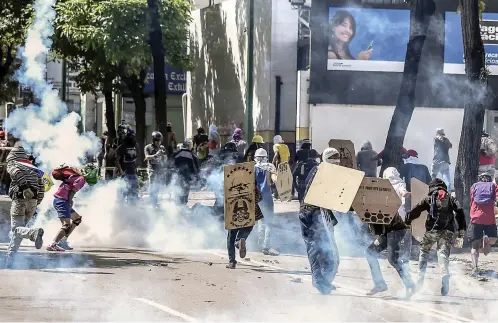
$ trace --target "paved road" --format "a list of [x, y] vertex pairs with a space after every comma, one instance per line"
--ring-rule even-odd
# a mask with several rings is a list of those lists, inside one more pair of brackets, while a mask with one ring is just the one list
[[[35, 250], [29, 242], [23, 246], [13, 270], [0, 269], [0, 321], [256, 321], [376, 321], [454, 321], [458, 322], [495, 321], [498, 313], [497, 294], [498, 280], [492, 277], [495, 257], [490, 255], [482, 264], [489, 277], [473, 278], [469, 276], [468, 254], [455, 255], [451, 264], [454, 275], [449, 296], [443, 298], [439, 294], [440, 283], [435, 264], [431, 264], [424, 291], [409, 301], [402, 301], [403, 291], [399, 277], [383, 258], [381, 264], [390, 290], [375, 297], [368, 297], [364, 294], [372, 285], [367, 263], [359, 251], [355, 256], [342, 256], [336, 283], [339, 289], [328, 296], [321, 296], [311, 285], [308, 260], [304, 254], [301, 238], [296, 230], [296, 219], [291, 213], [283, 215], [295, 206], [280, 206], [279, 211], [282, 217], [277, 223], [281, 250], [293, 250], [293, 254], [284, 254], [277, 257], [265, 256], [258, 252], [249, 252], [246, 260], [241, 260], [236, 270], [226, 270], [226, 251], [218, 248], [157, 252], [142, 248], [81, 247], [72, 252], [54, 254]], [[209, 237], [223, 245], [223, 236]], [[4, 256], [6, 245], [0, 246], [0, 257]], [[75, 233], [75, 245], [82, 242]], [[412, 262], [413, 273], [416, 273], [416, 262]], [[255, 230], [250, 239], [258, 236]]]

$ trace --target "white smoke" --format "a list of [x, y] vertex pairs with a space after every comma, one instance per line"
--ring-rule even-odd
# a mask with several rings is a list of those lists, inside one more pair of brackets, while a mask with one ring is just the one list
[[17, 78], [22, 85], [29, 87], [35, 96], [40, 102], [39, 106], [32, 104], [24, 109], [18, 109], [12, 113], [6, 121], [6, 130], [21, 140], [26, 147], [34, 152], [44, 169], [52, 169], [64, 163], [72, 165], [81, 165], [84, 157], [87, 153], [95, 153], [99, 148], [99, 142], [94, 133], [87, 133], [80, 135], [77, 130], [78, 123], [81, 119], [77, 113], [68, 113], [66, 104], [59, 99], [58, 92], [45, 80], [46, 70], [46, 60], [51, 44], [50, 38], [53, 33], [52, 22], [55, 16], [54, 6], [57, 0], [39, 0], [34, 3], [35, 17], [32, 25], [28, 30], [25, 47], [20, 50], [20, 57], [23, 63], [17, 74]]

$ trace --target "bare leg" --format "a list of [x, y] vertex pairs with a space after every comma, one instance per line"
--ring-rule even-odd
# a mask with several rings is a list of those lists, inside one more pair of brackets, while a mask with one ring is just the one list
[[71, 220], [70, 218], [60, 218], [61, 224], [62, 222], [62, 227], [57, 234], [54, 240], [55, 245], [56, 244], [61, 241], [64, 236], [66, 236], [67, 233], [71, 226], [70, 224]]
[[82, 218], [77, 212], [72, 212], [71, 215], [71, 224], [69, 228], [66, 232], [65, 237], [67, 238], [81, 222]]
[[472, 242], [472, 244], [471, 255], [474, 269], [477, 270], [478, 266], [479, 252], [480, 248], [482, 245], [483, 244], [482, 239], [480, 239]]

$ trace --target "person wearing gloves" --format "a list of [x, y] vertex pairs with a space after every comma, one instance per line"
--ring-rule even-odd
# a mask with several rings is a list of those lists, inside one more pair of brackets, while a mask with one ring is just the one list
[[262, 199], [259, 203], [259, 205], [264, 216], [263, 220], [258, 222], [258, 242], [263, 254], [276, 256], [280, 253], [277, 250], [270, 248], [271, 240], [271, 232], [273, 227], [274, 209], [274, 204], [271, 189], [271, 181], [272, 183], [271, 175], [276, 173], [276, 169], [274, 165], [268, 162], [268, 155], [265, 149], [259, 148], [255, 153], [255, 167], [256, 185], [261, 193]]
[[[408, 259], [404, 255], [404, 249], [402, 245], [407, 236], [408, 228], [404, 221], [405, 210], [403, 204], [399, 209], [391, 223], [387, 225], [383, 224], [369, 224], [369, 230], [378, 237], [370, 244], [365, 253], [367, 261], [369, 265], [372, 277], [375, 285], [367, 295], [372, 295], [386, 291], [388, 287], [382, 275], [378, 259], [379, 254], [383, 251], [387, 249], [388, 255], [387, 255], [389, 264], [397, 271], [405, 286], [406, 292], [406, 298], [410, 298], [415, 291], [415, 286], [410, 275]], [[408, 195], [405, 184], [401, 179], [397, 170], [393, 167], [387, 167], [383, 173], [383, 179], [389, 179], [400, 199]]]
[[254, 161], [254, 156], [257, 149], [263, 148], [264, 142], [263, 138], [259, 135], [255, 135], [252, 140], [252, 142], [247, 149], [244, 156], [244, 160], [247, 162]]
[[[338, 222], [333, 212], [330, 210], [307, 204], [302, 201], [300, 209], [299, 217], [303, 239], [305, 243], [312, 274], [312, 284], [322, 294], [329, 294], [336, 289], [332, 283], [337, 273], [340, 260], [339, 254], [334, 235], [334, 227]], [[340, 164], [340, 153], [334, 148], [326, 148], [322, 155], [323, 162], [338, 165]], [[312, 183], [318, 169], [318, 164], [311, 171], [306, 179], [306, 195]]]
[[284, 142], [281, 136], [280, 135], [276, 135], [273, 139], [274, 143], [273, 147], [274, 155], [272, 162], [277, 168], [280, 163], [289, 163], [290, 161], [290, 151], [288, 147]]
[[44, 198], [44, 186], [38, 169], [28, 161], [28, 157], [19, 140], [6, 158], [7, 172], [12, 180], [9, 189], [9, 196], [12, 200], [10, 212], [11, 222], [11, 239], [7, 249], [6, 262], [7, 269], [11, 267], [13, 262], [13, 256], [18, 250], [23, 239], [29, 239], [35, 242], [35, 248], [40, 249], [43, 244], [43, 237], [44, 231], [40, 228], [28, 228], [26, 225], [36, 212], [37, 207]]
[[464, 236], [466, 228], [466, 222], [464, 212], [454, 197], [449, 194], [446, 184], [443, 180], [436, 178], [429, 185], [429, 192], [427, 196], [408, 213], [405, 222], [407, 225], [411, 225], [412, 221], [418, 218], [423, 211], [427, 211], [428, 215], [425, 225], [426, 231], [420, 244], [419, 269], [419, 275], [417, 285], [417, 290], [420, 290], [423, 286], [429, 255], [432, 245], [437, 244], [437, 253], [439, 265], [443, 273], [441, 291], [442, 296], [448, 295], [450, 278], [449, 267], [449, 257], [454, 238], [455, 226], [455, 222], [457, 223], [460, 237]]

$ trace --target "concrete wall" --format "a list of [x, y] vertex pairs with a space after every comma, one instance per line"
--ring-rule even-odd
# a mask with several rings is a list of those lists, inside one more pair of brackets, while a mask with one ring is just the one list
[[246, 86], [246, 53], [247, 41], [246, 34], [247, 0], [230, 0], [208, 8], [194, 11], [190, 37], [191, 37], [190, 50], [196, 66], [194, 70], [188, 73], [187, 84], [189, 96], [187, 118], [187, 134], [193, 134], [200, 125], [207, 129], [209, 124], [224, 125], [231, 122], [244, 123], [245, 119], [244, 115]]
[[[353, 141], [357, 152], [364, 140], [370, 140], [375, 150], [379, 152], [383, 149], [394, 108], [386, 106], [359, 106], [337, 105], [317, 105], [310, 107], [311, 125], [311, 134], [313, 147], [320, 153], [326, 148], [330, 139], [349, 139]], [[416, 107], [406, 134], [404, 147], [408, 149], [415, 149], [419, 154], [421, 160], [430, 167], [433, 155], [433, 138], [435, 134], [436, 128], [444, 128], [447, 136], [454, 146], [450, 151], [450, 156], [452, 175], [454, 171], [454, 165], [456, 161], [463, 117], [463, 109], [425, 108]]]
[[[191, 28], [191, 44], [190, 51], [194, 58], [197, 67], [188, 75], [187, 134], [192, 134], [200, 126], [206, 127], [212, 123], [222, 127], [245, 124], [247, 37], [246, 33], [248, 4], [248, 0], [228, 0], [209, 8], [194, 11], [193, 16], [194, 21]], [[288, 0], [254, 0], [255, 9], [254, 14], [254, 66], [253, 123], [255, 131], [263, 136], [266, 141], [272, 140], [275, 124], [275, 95], [276, 87], [275, 76], [281, 76], [283, 84], [281, 98], [281, 118], [280, 127], [282, 132], [287, 132], [292, 135], [283, 138], [291, 142], [295, 140], [297, 72], [296, 67], [297, 58], [298, 12], [292, 9]]]

